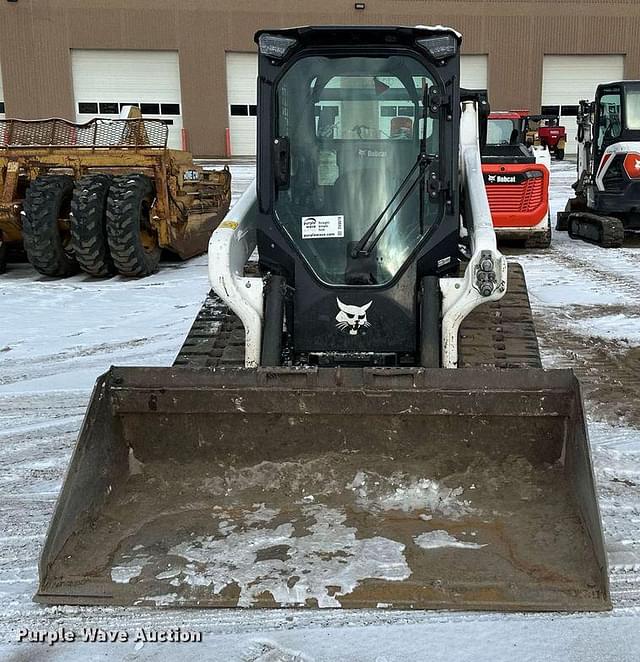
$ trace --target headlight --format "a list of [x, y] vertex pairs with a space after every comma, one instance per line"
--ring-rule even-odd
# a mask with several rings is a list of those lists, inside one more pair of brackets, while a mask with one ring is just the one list
[[259, 36], [258, 44], [260, 53], [269, 57], [280, 59], [284, 58], [288, 52], [296, 43], [295, 39], [287, 37], [269, 34], [263, 34]]
[[417, 40], [417, 44], [426, 50], [433, 59], [440, 60], [449, 58], [456, 54], [457, 50], [457, 40], [454, 35], [450, 34], [432, 37]]

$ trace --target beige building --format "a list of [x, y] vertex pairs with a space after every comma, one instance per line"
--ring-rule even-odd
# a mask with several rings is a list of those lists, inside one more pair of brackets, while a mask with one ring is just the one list
[[113, 117], [124, 104], [137, 103], [145, 116], [161, 118], [169, 122], [171, 143], [177, 147], [186, 140], [195, 155], [222, 156], [228, 149], [235, 156], [254, 154], [256, 57], [252, 34], [259, 28], [311, 24], [448, 24], [463, 33], [462, 84], [469, 87], [488, 87], [493, 109], [528, 108], [534, 112], [543, 107], [561, 112], [569, 133], [573, 134], [575, 106], [581, 98], [592, 98], [596, 82], [621, 78], [640, 78], [640, 0], [367, 0], [357, 3], [352, 0], [113, 0], [0, 0], [0, 116], [28, 118], [59, 116], [82, 122], [93, 116]]

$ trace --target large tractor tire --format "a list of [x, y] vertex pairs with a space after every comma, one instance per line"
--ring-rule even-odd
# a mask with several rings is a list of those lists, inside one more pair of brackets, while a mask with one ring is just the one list
[[37, 177], [32, 183], [26, 193], [22, 228], [24, 245], [29, 261], [39, 273], [48, 276], [68, 276], [78, 271], [78, 265], [73, 255], [68, 221], [73, 190], [73, 178], [67, 175], [48, 175]]
[[106, 222], [106, 214], [107, 200], [112, 177], [105, 174], [96, 174], [84, 177], [76, 182], [71, 205], [70, 229], [71, 235], [71, 245], [75, 256], [82, 270], [91, 275], [101, 277], [108, 276], [116, 271], [110, 253], [107, 239]]
[[0, 274], [6, 273], [7, 257], [7, 244], [0, 239]]
[[150, 223], [150, 211], [155, 195], [153, 181], [142, 173], [113, 177], [109, 192], [107, 206], [107, 235], [109, 248], [115, 267], [120, 274], [133, 277], [148, 276], [157, 270], [161, 252], [157, 236]]

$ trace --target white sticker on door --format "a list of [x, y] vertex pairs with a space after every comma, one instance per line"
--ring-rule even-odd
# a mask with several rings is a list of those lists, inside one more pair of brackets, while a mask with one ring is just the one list
[[344, 216], [340, 215], [330, 215], [325, 216], [314, 216], [302, 217], [302, 239], [329, 238], [340, 238], [344, 237]]

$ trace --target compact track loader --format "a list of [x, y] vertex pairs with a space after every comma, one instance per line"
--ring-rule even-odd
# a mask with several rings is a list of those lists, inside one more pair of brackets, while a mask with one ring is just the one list
[[189, 152], [166, 149], [168, 128], [162, 121], [142, 119], [137, 108], [126, 106], [120, 119], [95, 119], [85, 124], [75, 124], [62, 119], [32, 120], [0, 120], [0, 272], [5, 269], [8, 249], [24, 249], [30, 262], [40, 274], [55, 277], [68, 276], [80, 270], [94, 276], [106, 276], [117, 273], [127, 276], [146, 276], [157, 270], [163, 249], [185, 259], [205, 252], [211, 233], [229, 209], [231, 197], [231, 177], [228, 169], [208, 171], [196, 166]]
[[565, 212], [558, 212], [556, 229], [568, 231], [570, 238], [584, 240], [607, 248], [622, 246], [627, 235], [640, 235], [640, 81], [621, 81], [601, 84], [597, 87], [595, 102], [581, 100], [577, 117], [578, 134], [577, 180], [573, 185], [576, 195], [567, 202]]
[[[172, 368], [113, 368], [98, 380], [42, 552], [37, 600], [48, 603], [170, 605], [221, 607], [354, 607], [531, 610], [601, 610], [610, 608], [606, 561], [580, 390], [572, 371], [542, 371], [522, 269], [498, 252], [482, 176], [478, 141], [479, 103], [458, 89], [461, 36], [448, 28], [301, 27], [259, 32], [258, 178], [212, 235], [208, 250], [212, 290]], [[390, 123], [392, 112], [402, 112], [403, 122]]]
[[550, 153], [548, 147], [526, 143], [526, 131], [528, 111], [501, 111], [489, 113], [486, 144], [482, 145], [482, 169], [494, 226], [498, 239], [521, 241], [528, 248], [549, 248], [551, 241], [551, 220], [549, 206]]

